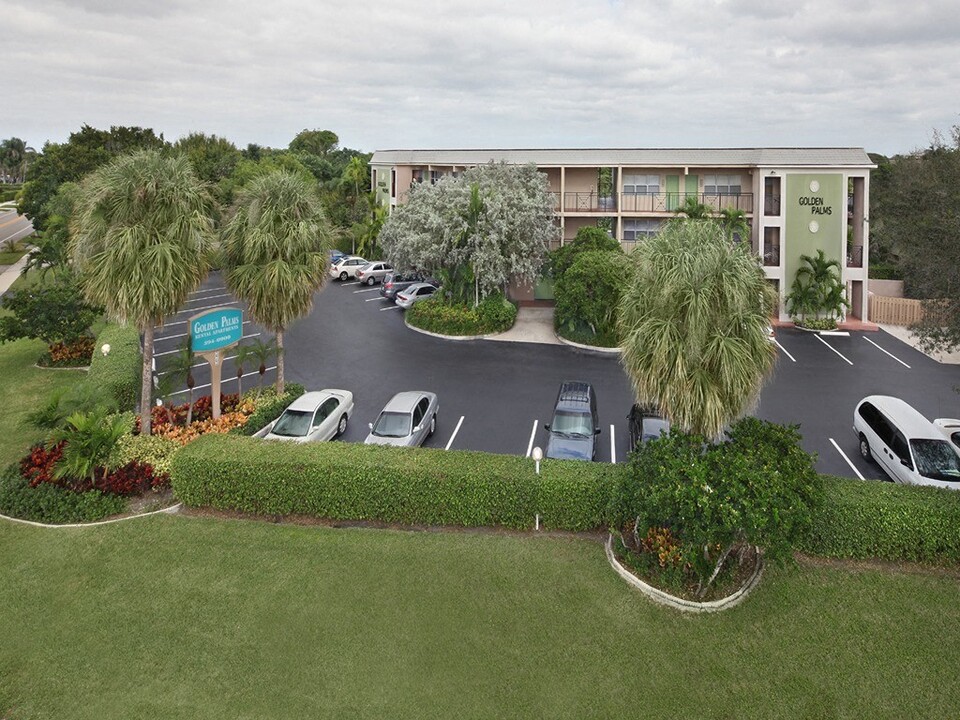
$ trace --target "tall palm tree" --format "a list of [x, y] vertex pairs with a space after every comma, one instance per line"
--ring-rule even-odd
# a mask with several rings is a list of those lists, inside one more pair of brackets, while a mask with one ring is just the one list
[[270, 360], [278, 355], [278, 349], [275, 338], [271, 338], [265, 342], [258, 337], [250, 347], [250, 351], [253, 357], [258, 363], [258, 367], [259, 379], [257, 396], [259, 397], [262, 392], [264, 378], [266, 371], [266, 365]]
[[720, 210], [718, 219], [724, 230], [732, 240], [739, 242], [749, 240], [750, 236], [750, 225], [744, 210], [727, 207]]
[[308, 314], [312, 308], [313, 294], [326, 282], [331, 233], [316, 186], [302, 177], [283, 170], [278, 170], [255, 178], [239, 194], [223, 233], [223, 268], [227, 286], [236, 296], [245, 301], [253, 318], [275, 334], [277, 349], [277, 393], [284, 393], [284, 363], [283, 346], [284, 332], [294, 320]]
[[197, 178], [187, 158], [166, 156], [155, 150], [142, 150], [118, 158], [91, 173], [85, 181], [76, 209], [70, 251], [85, 295], [90, 302], [104, 307], [111, 318], [121, 323], [132, 322], [139, 328], [143, 339], [143, 360], [141, 384], [141, 427], [144, 434], [150, 433], [154, 328], [179, 309], [208, 272], [213, 232], [210, 216], [212, 201], [205, 187]]
[[619, 320], [623, 351], [621, 362], [631, 380], [638, 402], [657, 405], [675, 427], [715, 439], [728, 423], [746, 411], [775, 363], [775, 349], [767, 338], [766, 326], [777, 298], [749, 248], [731, 244], [719, 224], [711, 220], [673, 220], [658, 235], [639, 244], [629, 258], [635, 268], [621, 299]]
[[801, 255], [802, 265], [798, 268], [791, 290], [786, 299], [791, 313], [805, 319], [807, 312], [817, 317], [824, 313], [831, 318], [842, 317], [844, 307], [849, 307], [841, 277], [841, 265], [837, 259], [828, 259], [822, 249], [818, 249], [815, 256]]
[[195, 385], [195, 379], [193, 375], [193, 368], [195, 357], [188, 336], [167, 363], [167, 370], [170, 376], [178, 382], [184, 379], [188, 390], [188, 404], [186, 422], [188, 426], [192, 423], [193, 401], [193, 393]]
[[708, 206], [700, 202], [696, 196], [689, 195], [685, 197], [684, 202], [674, 211], [679, 215], [683, 215], [692, 220], [699, 220], [711, 218], [711, 211]]

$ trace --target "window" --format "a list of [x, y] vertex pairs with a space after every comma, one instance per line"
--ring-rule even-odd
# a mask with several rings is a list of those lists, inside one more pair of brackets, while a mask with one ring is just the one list
[[429, 403], [427, 399], [423, 398], [416, 406], [413, 413], [413, 424], [415, 427], [419, 425], [423, 419]]
[[641, 219], [623, 219], [623, 241], [635, 241], [656, 235], [659, 231], [661, 226], [661, 220], [653, 219], [639, 218]]
[[893, 435], [891, 448], [900, 460], [906, 462], [908, 467], [912, 470], [913, 468], [908, 447], [907, 442], [903, 434], [897, 431]]
[[430, 180], [431, 184], [436, 184], [443, 176], [443, 172], [436, 170], [430, 170]]
[[737, 175], [706, 175], [704, 181], [704, 193], [707, 195], [739, 195], [741, 192], [741, 176]]
[[660, 179], [659, 175], [641, 175], [625, 174], [624, 178], [623, 193], [628, 194], [642, 195], [649, 194], [658, 194], [660, 191]]
[[412, 181], [418, 183], [423, 183], [423, 169], [414, 169], [412, 172]]

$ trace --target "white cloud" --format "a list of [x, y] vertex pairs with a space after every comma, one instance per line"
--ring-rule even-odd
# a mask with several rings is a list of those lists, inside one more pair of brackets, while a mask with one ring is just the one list
[[5, 108], [0, 136], [18, 135], [37, 145], [48, 139], [60, 141], [85, 122], [100, 127], [120, 124], [150, 126], [170, 139], [199, 129], [235, 140], [283, 147], [302, 127], [333, 129], [345, 145], [367, 150], [404, 147], [857, 145], [883, 153], [904, 152], [927, 143], [932, 129], [957, 123], [960, 57], [955, 48], [960, 22], [951, 0], [920, 0], [906, 9], [896, 1], [842, 2], [811, 0], [791, 5], [754, 0], [660, 0], [398, 1], [279, 0], [269, 5], [249, 1], [161, 2], [142, 0], [39, 0], [9, 8], [0, 0], [5, 26]]

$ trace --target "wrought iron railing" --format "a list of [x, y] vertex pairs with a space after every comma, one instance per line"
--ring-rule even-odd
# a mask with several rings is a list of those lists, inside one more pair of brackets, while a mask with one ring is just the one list
[[763, 256], [763, 265], [771, 267], [779, 267], [780, 263], [780, 250], [779, 246], [774, 246], [767, 249]]
[[[725, 194], [674, 192], [644, 193], [643, 194], [619, 193], [619, 208], [621, 212], [654, 213], [677, 212], [688, 198], [693, 198], [713, 213], [726, 209], [740, 210], [751, 214], [754, 210], [754, 193]], [[616, 212], [618, 208], [617, 197], [612, 195], [602, 195], [596, 192], [553, 192], [555, 209], [566, 213], [575, 212], [586, 212], [609, 213]]]
[[847, 267], [859, 268], [863, 267], [863, 245], [852, 245], [848, 246], [847, 257]]
[[779, 216], [781, 209], [781, 197], [778, 195], [766, 195], [764, 199], [764, 214], [767, 216]]

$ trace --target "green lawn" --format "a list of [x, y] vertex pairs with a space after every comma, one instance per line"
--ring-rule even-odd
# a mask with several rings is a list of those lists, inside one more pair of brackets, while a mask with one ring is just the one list
[[26, 249], [14, 252], [6, 251], [0, 251], [0, 271], [7, 269], [3, 266], [8, 266], [13, 264], [19, 260], [26, 252]]
[[612, 573], [597, 542], [568, 538], [335, 529], [198, 518], [156, 517], [123, 524], [78, 530], [46, 530], [0, 524], [0, 717], [23, 718], [492, 718], [606, 718], [957, 717], [960, 712], [960, 591], [954, 578], [834, 569], [773, 569], [744, 605], [718, 616], [690, 617], [653, 605]]

